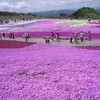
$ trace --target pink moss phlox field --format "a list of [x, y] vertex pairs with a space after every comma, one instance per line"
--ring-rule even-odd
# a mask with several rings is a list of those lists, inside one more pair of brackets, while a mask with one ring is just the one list
[[81, 49], [85, 49], [94, 50], [100, 50], [100, 46], [74, 46]]
[[99, 24], [100, 26], [100, 22], [93, 21], [91, 22], [87, 22], [90, 24]]
[[100, 100], [100, 50], [95, 50], [81, 49], [73, 47], [69, 47], [57, 45], [39, 44], [35, 44], [33, 45], [28, 47], [17, 49], [8, 49], [0, 48], [0, 100]]
[[[66, 23], [64, 23], [64, 20], [54, 19], [44, 19], [42, 20], [37, 20], [26, 22], [21, 22], [9, 25], [6, 25], [0, 26], [1, 30], [0, 28], [0, 32], [4, 32], [8, 35], [5, 36], [8, 36], [9, 32], [14, 32], [16, 37], [22, 37], [22, 35], [26, 32], [28, 32], [30, 34], [31, 38], [32, 36], [37, 37], [50, 36], [52, 31], [53, 32], [55, 33], [53, 34], [59, 33], [61, 37], [62, 36], [69, 36], [71, 32], [72, 33], [73, 33], [74, 36], [75, 32], [79, 32], [83, 31], [85, 34], [85, 36], [88, 36], [88, 32], [91, 31], [92, 35], [93, 38], [96, 39], [100, 39], [100, 22], [95, 22], [93, 21], [89, 22], [87, 21], [86, 25], [80, 26], [76, 26], [72, 27], [74, 26], [70, 27], [70, 26], [74, 24], [69, 25], [71, 24], [68, 23], [66, 22], [70, 20], [66, 20], [65, 19]], [[76, 20], [74, 21], [78, 21], [80, 20]], [[73, 19], [72, 22], [74, 22]]]
[[0, 41], [0, 48], [21, 48], [35, 44], [37, 43], [33, 42], [26, 42], [28, 43], [24, 42], [14, 41], [3, 40], [5, 41], [1, 40]]

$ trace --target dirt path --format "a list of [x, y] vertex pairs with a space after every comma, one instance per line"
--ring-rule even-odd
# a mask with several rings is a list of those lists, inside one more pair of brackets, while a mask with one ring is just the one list
[[[58, 43], [55, 39], [55, 41], [50, 40], [50, 43], [53, 44], [58, 44], [70, 46], [100, 46], [100, 40], [93, 40], [91, 41], [87, 40], [83, 40], [85, 41], [81, 43], [80, 39], [79, 41], [79, 44], [71, 43], [69, 43], [69, 40], [60, 40]], [[34, 42], [41, 43], [45, 43], [45, 39], [41, 38], [32, 38], [28, 39], [28, 42]], [[25, 39], [23, 38], [16, 38], [15, 41], [21, 41], [25, 42]], [[5, 38], [1, 39], [0, 40], [7, 40], [14, 41], [8, 38], [3, 39]]]

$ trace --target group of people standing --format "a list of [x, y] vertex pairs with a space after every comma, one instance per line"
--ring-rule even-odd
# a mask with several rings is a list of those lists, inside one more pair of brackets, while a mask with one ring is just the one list
[[0, 33], [0, 38], [5, 38], [5, 33], [3, 32], [4, 33]]
[[[70, 43], [80, 44], [79, 43], [78, 39], [79, 40], [81, 40], [79, 41], [84, 42], [85, 34], [82, 30], [81, 32], [75, 32], [74, 37], [72, 33], [70, 34], [69, 39]], [[50, 39], [53, 41], [57, 40], [55, 41], [59, 42], [60, 38], [59, 33], [53, 34], [55, 33], [51, 32], [51, 37], [50, 38], [46, 38], [45, 41], [45, 43], [50, 43]], [[87, 39], [89, 40], [93, 39], [91, 37], [91, 32], [89, 31], [87, 35], [88, 36]]]
[[[10, 32], [8, 35], [9, 38], [11, 39], [15, 39], [15, 37], [14, 32]], [[2, 32], [4, 33], [0, 33], [0, 38], [3, 39], [1, 38], [6, 38], [7, 37], [6, 33]]]
[[51, 32], [52, 34], [51, 35], [51, 39], [53, 42], [55, 38], [57, 42], [58, 40], [59, 42], [59, 33], [53, 34], [55, 33]]
[[11, 39], [15, 39], [15, 37], [14, 32], [10, 32], [9, 35], [10, 40]]
[[[7, 36], [6, 33], [2, 32], [4, 33], [0, 33], [0, 38], [2, 39], [7, 37], [8, 35], [9, 39], [15, 39], [15, 35], [14, 32], [10, 32]], [[26, 31], [23, 35], [23, 38], [25, 38], [26, 43], [30, 37], [28, 33]]]
[[25, 38], [26, 43], [30, 37], [28, 33], [26, 31], [23, 35], [23, 38]]
[[[59, 42], [59, 33], [53, 34], [55, 33], [51, 32], [51, 37], [50, 38], [52, 41], [56, 41], [55, 40]], [[49, 37], [48, 39], [47, 37], [45, 40], [45, 43], [50, 43]]]
[[[74, 39], [74, 43], [78, 44], [79, 42], [78, 41], [80, 37], [80, 41], [83, 42], [85, 34], [82, 30], [80, 33], [76, 32], [75, 33]], [[92, 39], [91, 36], [91, 32], [89, 30], [88, 35], [88, 39], [91, 40]], [[72, 33], [69, 38], [70, 39], [70, 43], [73, 43], [73, 38]], [[80, 36], [79, 37], [79, 35], [80, 35]]]
[[0, 33], [0, 37], [3, 38], [5, 38], [5, 33], [3, 32], [4, 33]]

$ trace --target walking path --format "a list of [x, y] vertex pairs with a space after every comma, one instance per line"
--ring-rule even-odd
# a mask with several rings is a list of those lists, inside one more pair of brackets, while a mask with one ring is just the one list
[[[71, 43], [69, 43], [69, 40], [60, 40], [59, 42], [55, 40], [54, 41], [50, 40], [50, 44], [57, 44], [71, 46], [100, 46], [100, 40], [90, 40], [92, 41], [88, 40], [84, 40], [84, 42], [81, 42], [79, 39], [79, 44]], [[45, 43], [45, 39], [41, 38], [32, 38], [28, 39], [28, 42], [34, 42], [41, 43]], [[20, 41], [25, 42], [25, 39], [23, 38], [15, 38], [15, 40], [7, 38], [3, 39], [5, 38], [1, 39], [0, 40], [4, 40], [15, 41]]]

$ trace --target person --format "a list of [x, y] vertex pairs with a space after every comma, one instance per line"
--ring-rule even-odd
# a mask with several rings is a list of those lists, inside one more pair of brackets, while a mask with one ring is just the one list
[[92, 38], [91, 37], [91, 33], [90, 30], [88, 34], [90, 36], [88, 37], [90, 41]]
[[75, 32], [74, 42], [77, 44], [78, 44], [78, 32]]
[[45, 40], [45, 43], [50, 43], [50, 41], [47, 37]]
[[5, 38], [5, 33], [3, 32], [2, 36], [3, 34], [3, 38]]
[[50, 43], [50, 41], [51, 40], [47, 39], [47, 43]]
[[46, 37], [45, 42], [46, 44], [48, 41]]
[[56, 36], [56, 40], [59, 41], [59, 33], [57, 33]]
[[89, 17], [88, 19], [89, 23], [91, 21], [91, 17]]
[[9, 38], [12, 38], [12, 33], [10, 31], [9, 36]]
[[26, 32], [25, 37], [26, 43], [28, 39], [28, 32], [27, 34]]
[[52, 32], [51, 36], [51, 40], [54, 41], [54, 33], [52, 31], [51, 34]]
[[25, 38], [26, 43], [28, 39], [28, 33], [24, 33], [23, 38]]
[[84, 35], [83, 31], [81, 31], [80, 36], [81, 42], [83, 42]]
[[70, 34], [69, 39], [70, 39], [70, 43], [74, 43], [71, 41], [73, 40], [72, 35], [73, 34]]

